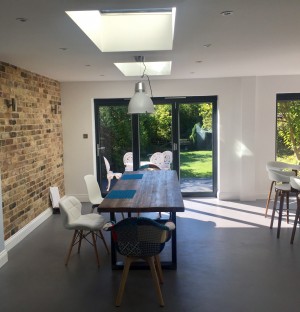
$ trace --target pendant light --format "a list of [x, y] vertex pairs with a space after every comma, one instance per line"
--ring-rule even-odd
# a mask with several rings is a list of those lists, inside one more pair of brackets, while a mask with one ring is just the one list
[[128, 114], [137, 114], [150, 113], [154, 113], [154, 107], [153, 102], [149, 96], [145, 93], [145, 83], [140, 81], [135, 84], [135, 93], [131, 99], [129, 103], [128, 110]]
[[[135, 84], [135, 93], [131, 99], [129, 103], [128, 110], [128, 114], [139, 114], [150, 113], [154, 113], [154, 105], [152, 99], [146, 94], [145, 90], [145, 86], [144, 82], [140, 81]], [[138, 63], [139, 62], [143, 63], [144, 67], [144, 71], [141, 77], [147, 76], [150, 88], [151, 89], [151, 85], [150, 82], [149, 78], [146, 74], [145, 76], [146, 67], [144, 61], [144, 57], [142, 56], [136, 56], [135, 59]], [[152, 90], [151, 90], [151, 94], [152, 94]]]

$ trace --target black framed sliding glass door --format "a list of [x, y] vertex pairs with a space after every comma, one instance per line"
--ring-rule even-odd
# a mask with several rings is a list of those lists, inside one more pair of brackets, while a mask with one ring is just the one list
[[204, 97], [160, 98], [154, 98], [155, 114], [127, 115], [128, 100], [118, 99], [102, 100], [96, 98], [95, 103], [97, 166], [98, 178], [102, 191], [106, 185], [106, 172], [103, 160], [103, 155], [109, 160], [112, 171], [124, 173], [123, 155], [131, 150], [138, 158], [141, 166], [149, 163], [152, 155], [157, 152], [171, 151], [172, 155], [171, 169], [176, 170], [179, 177], [183, 196], [216, 196], [217, 190], [217, 134], [216, 127], [217, 123], [216, 116], [217, 100], [217, 96]]

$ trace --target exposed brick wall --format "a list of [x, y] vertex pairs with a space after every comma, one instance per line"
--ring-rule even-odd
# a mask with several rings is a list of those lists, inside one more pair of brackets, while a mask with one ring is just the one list
[[[58, 186], [62, 197], [64, 193], [63, 154], [62, 128], [60, 107], [61, 103], [60, 86], [59, 82], [22, 69], [6, 63], [0, 62], [0, 165], [2, 185], [4, 231], [5, 240], [14, 234], [52, 205], [49, 198], [49, 186]], [[6, 101], [10, 101], [14, 98], [17, 104], [17, 111], [13, 112], [11, 107], [7, 108]], [[58, 115], [50, 110], [57, 104], [59, 108]]]

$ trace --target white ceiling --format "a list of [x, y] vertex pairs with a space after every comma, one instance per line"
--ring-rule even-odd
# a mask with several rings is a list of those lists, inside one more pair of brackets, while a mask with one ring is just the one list
[[[300, 0], [150, 0], [37, 0], [0, 0], [0, 60], [60, 81], [111, 81], [136, 80], [136, 77], [125, 77], [113, 63], [134, 62], [134, 56], [141, 55], [145, 56], [145, 61], [172, 61], [172, 72], [170, 76], [151, 77], [151, 79], [191, 79], [198, 78], [277, 75], [300, 75]], [[105, 53], [101, 52], [64, 12], [71, 10], [137, 9], [138, 9], [176, 7], [176, 18], [173, 51]], [[233, 15], [224, 16], [219, 13], [232, 9]], [[15, 18], [28, 18], [27, 22], [20, 22]]]

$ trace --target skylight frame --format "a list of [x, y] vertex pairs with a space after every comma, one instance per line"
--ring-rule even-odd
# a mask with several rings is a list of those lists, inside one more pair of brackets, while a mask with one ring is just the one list
[[114, 63], [115, 66], [122, 72], [124, 76], [128, 77], [132, 77], [136, 76], [136, 77], [144, 75], [151, 76], [156, 76], [169, 75], [171, 74], [172, 62], [170, 61], [164, 61], [160, 62], [143, 62], [145, 63], [139, 62], [118, 63]]
[[[164, 8], [162, 9], [124, 10], [80, 11], [66, 11], [66, 14], [71, 18], [102, 52], [118, 52], [172, 50], [173, 46], [174, 32], [175, 26], [176, 8]], [[122, 27], [118, 26], [122, 23]]]

